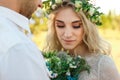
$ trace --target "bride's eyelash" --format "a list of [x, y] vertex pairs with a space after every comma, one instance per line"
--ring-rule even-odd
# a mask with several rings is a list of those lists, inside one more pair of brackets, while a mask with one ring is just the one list
[[[58, 28], [64, 28], [66, 26], [57, 25]], [[80, 28], [82, 26], [73, 26], [73, 28]]]
[[81, 28], [82, 24], [83, 23], [75, 23], [77, 24], [73, 24], [72, 27], [78, 29], [76, 28]]
[[64, 28], [66, 26], [62, 25], [64, 26], [60, 25], [57, 25], [58, 28]]
[[78, 25], [80, 26], [73, 26], [73, 28], [80, 28], [82, 26]]

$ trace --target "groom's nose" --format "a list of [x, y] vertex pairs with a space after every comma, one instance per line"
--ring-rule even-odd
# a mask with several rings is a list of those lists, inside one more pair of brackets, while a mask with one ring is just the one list
[[42, 0], [39, 0], [38, 7], [41, 7], [42, 9]]

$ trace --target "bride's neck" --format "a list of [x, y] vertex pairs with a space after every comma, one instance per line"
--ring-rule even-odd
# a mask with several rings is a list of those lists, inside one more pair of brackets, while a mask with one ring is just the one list
[[69, 54], [74, 56], [81, 55], [79, 56], [84, 56], [89, 53], [89, 52], [88, 48], [84, 45], [80, 46], [82, 45], [78, 45], [75, 49], [69, 51]]

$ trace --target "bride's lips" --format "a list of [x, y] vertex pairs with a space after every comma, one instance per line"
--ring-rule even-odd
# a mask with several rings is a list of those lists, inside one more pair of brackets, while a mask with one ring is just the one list
[[76, 41], [74, 40], [63, 40], [64, 42], [69, 43]]

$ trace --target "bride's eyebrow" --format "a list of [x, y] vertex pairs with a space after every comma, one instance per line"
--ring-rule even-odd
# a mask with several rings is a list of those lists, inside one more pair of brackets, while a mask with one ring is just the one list
[[54, 20], [61, 23], [64, 23], [64, 21], [58, 20]]
[[82, 21], [81, 20], [77, 20], [72, 22], [73, 23], [79, 23], [77, 22], [82, 23]]

